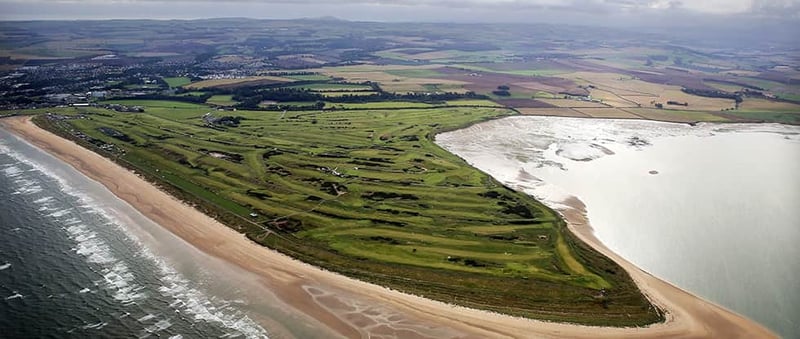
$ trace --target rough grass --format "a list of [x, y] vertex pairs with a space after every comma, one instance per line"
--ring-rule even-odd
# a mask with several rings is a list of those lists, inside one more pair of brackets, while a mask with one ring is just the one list
[[[171, 191], [261, 243], [305, 261], [361, 279], [437, 299], [490, 310], [548, 320], [621, 326], [644, 325], [661, 319], [619, 267], [575, 239], [555, 213], [529, 197], [506, 188], [431, 142], [433, 133], [461, 127], [476, 122], [510, 114], [508, 110], [485, 108], [455, 108], [313, 112], [288, 112], [236, 111], [243, 119], [237, 128], [208, 128], [199, 118], [209, 109], [200, 105], [151, 101], [144, 114], [125, 114], [102, 110], [85, 110], [92, 118], [69, 121], [77, 129], [104, 142], [117, 144], [128, 151], [118, 160], [156, 181], [168, 183]], [[99, 126], [112, 127], [128, 135], [134, 141], [124, 142], [97, 132]], [[248, 217], [250, 212], [259, 213], [257, 218]]]

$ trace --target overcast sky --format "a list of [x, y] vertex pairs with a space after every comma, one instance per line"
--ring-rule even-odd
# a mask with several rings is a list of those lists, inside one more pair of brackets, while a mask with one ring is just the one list
[[331, 16], [349, 20], [378, 21], [491, 22], [562, 22], [611, 25], [668, 24], [678, 22], [745, 20], [749, 22], [787, 21], [800, 22], [800, 0], [394, 0], [215, 0], [188, 0], [182, 1], [150, 0], [0, 0], [0, 20], [55, 19], [101, 19], [124, 18], [179, 19], [224, 17], [241, 17], [278, 19]]

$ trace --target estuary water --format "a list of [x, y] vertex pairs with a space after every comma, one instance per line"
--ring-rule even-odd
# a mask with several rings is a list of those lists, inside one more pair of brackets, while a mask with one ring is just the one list
[[250, 275], [201, 252], [146, 218], [106, 189], [55, 158], [0, 129], [0, 321], [1, 337], [12, 338], [54, 337], [63, 338], [113, 337], [206, 338], [324, 337], [313, 322], [290, 313]]
[[598, 238], [611, 249], [643, 269], [682, 288], [753, 319], [787, 338], [800, 337], [800, 207], [800, 126], [743, 124], [737, 125], [701, 124], [696, 126], [645, 121], [584, 119], [545, 117], [512, 117], [483, 123], [465, 129], [438, 135], [435, 142], [507, 185], [532, 195], [558, 209], [568, 197], [576, 196], [586, 204], [588, 218]]

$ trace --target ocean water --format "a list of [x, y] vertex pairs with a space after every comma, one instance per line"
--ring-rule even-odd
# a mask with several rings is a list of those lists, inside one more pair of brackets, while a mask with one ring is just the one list
[[[268, 314], [259, 303], [271, 303], [269, 299], [252, 299], [243, 290], [248, 284], [225, 284], [233, 276], [217, 269], [219, 264], [147, 220], [96, 183], [84, 177], [66, 165], [0, 129], [0, 338], [68, 338], [112, 337], [205, 338], [268, 338], [272, 334], [250, 316]], [[274, 313], [271, 321], [279, 323], [285, 315]], [[228, 278], [220, 278], [220, 271]]]
[[566, 198], [576, 196], [586, 204], [587, 214], [596, 236], [611, 249], [643, 269], [682, 288], [755, 320], [787, 338], [800, 337], [800, 241], [800, 126], [741, 124], [701, 124], [697, 126], [643, 121], [582, 119], [546, 117], [513, 117], [488, 122], [437, 136], [437, 143], [509, 186], [535, 196], [554, 208], [562, 207]]

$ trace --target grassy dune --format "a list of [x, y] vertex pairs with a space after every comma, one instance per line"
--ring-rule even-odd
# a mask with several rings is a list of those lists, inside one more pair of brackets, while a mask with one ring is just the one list
[[[100, 141], [118, 145], [127, 151], [119, 160], [155, 181], [167, 184], [167, 189], [260, 243], [316, 265], [396, 289], [444, 301], [539, 319], [620, 326], [644, 325], [661, 319], [622, 269], [574, 238], [554, 212], [527, 196], [508, 189], [433, 143], [432, 137], [436, 132], [462, 127], [472, 123], [512, 114], [509, 110], [489, 108], [455, 108], [347, 111], [269, 112], [258, 111], [212, 112], [243, 117], [238, 127], [206, 126], [200, 117], [211, 110], [205, 106], [160, 101], [138, 102], [146, 107], [145, 114], [126, 114], [93, 109], [86, 119], [69, 120], [69, 125]], [[98, 127], [109, 127], [124, 133], [130, 140], [118, 140], [99, 132]], [[56, 127], [43, 118], [40, 123]], [[60, 121], [62, 133], [68, 129]]]

